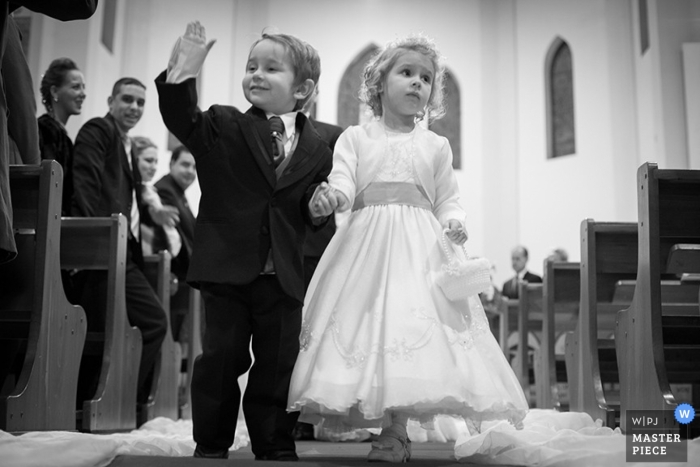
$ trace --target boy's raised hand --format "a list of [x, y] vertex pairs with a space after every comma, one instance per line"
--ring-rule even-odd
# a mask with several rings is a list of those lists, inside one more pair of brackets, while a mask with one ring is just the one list
[[186, 30], [184, 35], [178, 38], [176, 43], [172, 50], [167, 69], [166, 83], [182, 83], [187, 79], [196, 77], [199, 73], [206, 57], [210, 49], [216, 41], [212, 40], [207, 43], [205, 29], [198, 21], [194, 21], [187, 24]]
[[215, 39], [210, 41], [208, 44], [206, 41], [206, 32], [204, 26], [203, 27], [199, 21], [192, 21], [187, 24], [186, 31], [183, 37], [199, 45], [206, 47], [207, 51], [211, 48], [216, 41]]

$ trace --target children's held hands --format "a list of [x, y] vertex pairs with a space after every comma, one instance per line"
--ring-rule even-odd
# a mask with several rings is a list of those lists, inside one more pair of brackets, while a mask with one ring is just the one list
[[203, 27], [199, 21], [192, 21], [187, 24], [186, 31], [184, 35], [185, 39], [189, 40], [198, 45], [206, 47], [207, 51], [211, 48], [216, 41], [215, 39], [210, 41], [208, 44], [206, 41], [206, 32], [204, 26]]
[[331, 214], [338, 208], [339, 200], [339, 195], [332, 187], [325, 182], [318, 185], [309, 203], [309, 208], [312, 216], [317, 218], [329, 216]]
[[467, 232], [459, 221], [454, 219], [452, 219], [447, 222], [445, 236], [451, 241], [455, 244], [459, 245], [463, 245], [468, 239], [468, 234]]

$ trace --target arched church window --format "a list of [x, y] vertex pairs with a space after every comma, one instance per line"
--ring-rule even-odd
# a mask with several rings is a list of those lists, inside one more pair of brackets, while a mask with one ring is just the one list
[[430, 129], [439, 135], [446, 137], [450, 144], [453, 154], [453, 169], [461, 169], [461, 121], [460, 102], [461, 98], [458, 85], [451, 72], [447, 70], [445, 78], [445, 91], [446, 113], [441, 119], [437, 120], [430, 125]]
[[548, 159], [573, 154], [576, 149], [575, 121], [573, 85], [573, 67], [571, 50], [568, 44], [560, 38], [556, 38], [550, 47], [545, 67], [546, 104]]
[[341, 79], [338, 97], [338, 125], [344, 129], [352, 125], [356, 125], [365, 121], [369, 118], [366, 112], [365, 106], [359, 99], [358, 95], [362, 79], [362, 74], [365, 66], [370, 59], [378, 51], [378, 45], [370, 44], [356, 56], [347, 68]]

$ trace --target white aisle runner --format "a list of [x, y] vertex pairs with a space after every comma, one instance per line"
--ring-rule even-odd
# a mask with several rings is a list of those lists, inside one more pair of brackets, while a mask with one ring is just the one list
[[[436, 429], [426, 431], [416, 423], [409, 424], [409, 435], [414, 442], [455, 442], [455, 456], [461, 462], [488, 465], [524, 465], [574, 467], [584, 466], [643, 467], [656, 466], [675, 467], [700, 465], [700, 438], [688, 442], [688, 463], [627, 464], [625, 460], [625, 437], [617, 430], [602, 427], [585, 414], [532, 409], [525, 420], [525, 428], [518, 432], [509, 424], [504, 422], [484, 423], [481, 434], [469, 436], [464, 422], [441, 416], [435, 424]], [[69, 432], [34, 432], [16, 436], [0, 431], [0, 464], [4, 467], [44, 467], [48, 465], [59, 467], [104, 467], [119, 455], [191, 456], [194, 449], [191, 420], [174, 421], [163, 418], [158, 418], [129, 433], [104, 435], [97, 435]], [[233, 450], [249, 445], [249, 440], [245, 424], [240, 421]]]

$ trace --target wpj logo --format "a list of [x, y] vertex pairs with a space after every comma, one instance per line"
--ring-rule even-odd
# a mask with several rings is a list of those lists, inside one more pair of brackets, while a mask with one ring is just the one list
[[626, 414], [628, 431], [626, 441], [626, 462], [687, 462], [687, 440], [681, 438], [679, 423], [684, 424], [690, 423], [694, 418], [694, 410], [687, 404], [680, 404], [676, 411], [628, 410]]
[[681, 424], [689, 424], [694, 420], [695, 416], [695, 410], [691, 405], [684, 403], [678, 405], [674, 412], [674, 415], [677, 421]]

